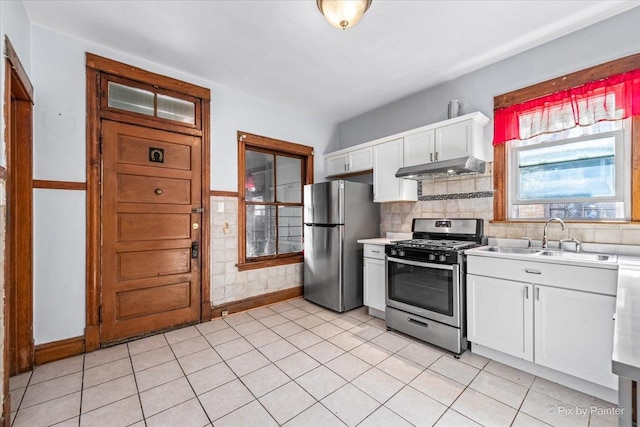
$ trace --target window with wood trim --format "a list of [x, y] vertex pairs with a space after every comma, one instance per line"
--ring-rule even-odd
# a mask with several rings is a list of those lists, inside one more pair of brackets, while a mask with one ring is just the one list
[[[546, 100], [586, 87], [599, 86], [612, 76], [617, 76], [623, 73], [636, 74], [640, 66], [640, 53], [593, 67], [499, 96], [494, 98], [494, 221], [507, 221], [511, 219], [532, 220], [558, 216], [579, 221], [604, 220], [640, 221], [640, 117], [637, 113], [638, 96], [634, 101], [633, 108], [627, 107], [627, 120], [597, 122], [601, 120], [617, 120], [617, 117], [596, 119], [591, 127], [579, 127], [572, 132], [561, 126], [558, 133], [545, 134], [529, 139], [526, 131], [524, 139], [512, 139], [518, 125], [522, 136], [522, 119], [534, 104], [553, 112]], [[588, 180], [590, 174], [597, 173], [601, 175], [600, 184], [606, 184], [605, 174], [609, 173], [610, 189], [595, 198], [591, 197], [596, 188], [588, 184], [590, 195], [582, 197], [575, 196], [584, 190], [576, 187], [579, 182], [573, 181], [573, 191], [568, 184], [551, 200], [540, 200], [540, 192], [534, 194], [543, 179], [556, 179], [551, 176], [577, 177], [576, 173], [581, 174]], [[585, 169], [585, 150], [592, 152], [596, 145], [601, 152], [607, 144], [602, 138], [610, 138], [610, 156], [587, 161], [589, 167]], [[523, 188], [523, 173], [537, 175], [530, 183], [529, 196]], [[560, 158], [567, 160], [560, 165], [551, 165]], [[528, 203], [525, 199], [530, 196], [539, 205]], [[566, 158], [573, 150], [578, 157]], [[542, 118], [546, 120], [554, 114], [545, 114]], [[545, 199], [549, 186], [544, 184]], [[544, 122], [544, 126], [553, 126], [553, 122]], [[594, 162], [599, 162], [597, 168], [592, 167]], [[619, 144], [622, 139], [630, 142]], [[518, 111], [525, 106], [527, 111]], [[637, 75], [634, 84], [638, 85]], [[523, 160], [524, 155], [531, 158]], [[535, 126], [524, 126], [528, 129]]]
[[238, 131], [238, 193], [239, 201], [238, 224], [239, 228], [238, 265], [239, 270], [259, 268], [302, 262], [303, 224], [303, 185], [313, 183], [313, 148], [298, 144], [250, 134]]

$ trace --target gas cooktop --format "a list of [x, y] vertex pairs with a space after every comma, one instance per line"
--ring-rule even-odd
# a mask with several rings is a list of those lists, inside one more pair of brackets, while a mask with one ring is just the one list
[[425, 239], [412, 239], [410, 240], [396, 241], [391, 243], [394, 245], [409, 248], [413, 248], [430, 250], [455, 251], [475, 246], [479, 243], [471, 241], [451, 240]]

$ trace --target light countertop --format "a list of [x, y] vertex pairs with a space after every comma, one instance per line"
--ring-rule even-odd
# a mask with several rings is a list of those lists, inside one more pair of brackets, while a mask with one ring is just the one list
[[410, 239], [412, 238], [412, 233], [387, 233], [387, 237], [381, 237], [365, 239], [361, 239], [357, 240], [357, 243], [366, 244], [381, 245], [385, 245], [390, 244], [394, 241]]

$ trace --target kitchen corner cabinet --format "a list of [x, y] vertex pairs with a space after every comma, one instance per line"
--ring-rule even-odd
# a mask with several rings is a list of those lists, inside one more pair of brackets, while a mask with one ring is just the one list
[[611, 371], [611, 359], [613, 340], [616, 282], [617, 270], [534, 262], [509, 260], [469, 255], [467, 267], [467, 312], [469, 341], [612, 389], [617, 388], [617, 378]]
[[367, 147], [332, 156], [327, 156], [325, 169], [327, 177], [344, 175], [362, 171], [373, 169], [373, 147]]
[[403, 167], [404, 159], [404, 139], [398, 139], [379, 144], [373, 147], [373, 174], [374, 202], [417, 201], [417, 181], [396, 178], [395, 175], [399, 168]]
[[364, 253], [363, 262], [363, 302], [365, 306], [384, 312], [386, 307], [385, 298], [385, 247], [381, 245], [368, 244], [364, 244], [363, 253]]

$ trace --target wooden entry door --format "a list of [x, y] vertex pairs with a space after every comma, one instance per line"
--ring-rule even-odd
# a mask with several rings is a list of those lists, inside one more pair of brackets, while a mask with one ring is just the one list
[[101, 344], [118, 341], [188, 323], [196, 322], [200, 319], [201, 267], [201, 189], [201, 137], [187, 135], [106, 120], [102, 120], [102, 140], [103, 162], [101, 215], [102, 222], [101, 305]]

